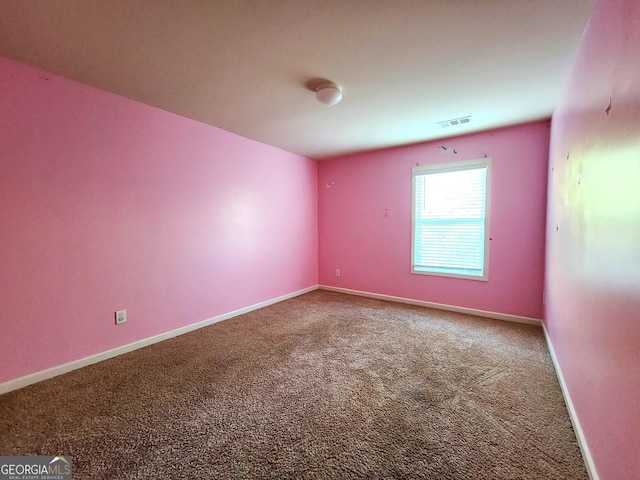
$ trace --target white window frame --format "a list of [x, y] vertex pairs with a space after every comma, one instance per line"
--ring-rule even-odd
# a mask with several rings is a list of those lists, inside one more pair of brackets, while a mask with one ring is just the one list
[[[491, 196], [491, 158], [483, 158], [479, 159], [457, 162], [417, 166], [412, 168], [412, 198], [411, 221], [412, 225], [411, 236], [411, 273], [414, 274], [461, 278], [482, 281], [488, 281], [489, 260]], [[486, 167], [485, 208], [484, 231], [484, 254], [482, 275], [474, 275], [442, 271], [434, 271], [430, 270], [426, 267], [416, 267], [415, 257], [416, 253], [416, 177], [421, 175], [448, 172], [478, 168], [479, 167]]]

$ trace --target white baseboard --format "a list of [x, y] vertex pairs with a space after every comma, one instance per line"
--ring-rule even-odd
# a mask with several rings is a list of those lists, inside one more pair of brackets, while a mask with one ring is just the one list
[[488, 318], [528, 324], [540, 326], [542, 323], [540, 319], [475, 309], [431, 302], [407, 298], [374, 293], [324, 285], [319, 285], [319, 289], [336, 292], [395, 302], [431, 308], [448, 311], [473, 315]]
[[431, 302], [324, 285], [316, 285], [220, 315], [192, 324], [96, 354], [8, 381], [0, 384], [0, 394], [6, 393], [111, 358], [208, 326], [221, 321], [225, 320], [319, 289], [377, 299], [474, 315], [489, 318], [536, 325], [542, 325], [547, 344], [576, 436], [590, 480], [599, 480], [597, 472], [562, 372], [556, 356], [554, 348], [544, 324], [538, 319]]
[[246, 307], [213, 317], [199, 322], [143, 339], [118, 347], [37, 372], [5, 382], [0, 384], [0, 394], [6, 393], [77, 369], [145, 347], [213, 324], [225, 320], [298, 296], [319, 289], [316, 285], [271, 299]]
[[597, 480], [599, 479], [595, 465], [588, 446], [587, 442], [580, 424], [579, 418], [575, 409], [566, 383], [552, 343], [544, 324], [543, 329], [549, 351], [561, 388], [561, 389], [569, 415], [585, 465], [590, 480]]

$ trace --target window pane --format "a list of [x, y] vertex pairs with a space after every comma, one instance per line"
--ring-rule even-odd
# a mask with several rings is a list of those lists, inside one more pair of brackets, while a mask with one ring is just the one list
[[446, 268], [460, 268], [482, 270], [483, 257], [484, 229], [482, 224], [476, 223], [461, 223], [433, 224], [422, 224], [417, 231], [420, 248], [415, 260], [416, 265], [427, 267], [432, 266]]
[[424, 190], [423, 197], [423, 209], [421, 218], [457, 218], [461, 217], [472, 218], [484, 218], [484, 180], [486, 168], [429, 174], [421, 176]]

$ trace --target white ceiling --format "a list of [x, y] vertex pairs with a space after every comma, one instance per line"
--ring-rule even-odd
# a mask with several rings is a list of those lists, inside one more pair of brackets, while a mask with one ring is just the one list
[[[592, 0], [206, 0], [179, 1], [161, 0], [0, 0], [0, 55], [20, 61], [296, 153], [318, 159], [346, 153], [430, 140], [549, 117], [566, 79], [591, 10]], [[345, 94], [342, 103], [331, 107], [318, 104], [308, 87], [319, 77], [340, 83]], [[436, 122], [471, 115], [471, 124], [443, 129]]]

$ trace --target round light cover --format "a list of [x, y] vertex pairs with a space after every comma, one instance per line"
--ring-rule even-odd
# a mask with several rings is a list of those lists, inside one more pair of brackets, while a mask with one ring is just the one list
[[340, 88], [336, 84], [330, 83], [323, 83], [316, 88], [316, 98], [318, 102], [328, 106], [334, 105], [340, 102], [342, 98], [342, 93]]

